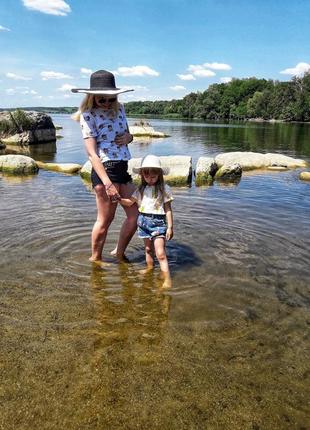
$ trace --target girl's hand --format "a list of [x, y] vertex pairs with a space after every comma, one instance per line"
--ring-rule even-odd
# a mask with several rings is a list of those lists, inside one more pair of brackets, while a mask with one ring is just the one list
[[167, 240], [171, 240], [173, 237], [173, 229], [172, 227], [168, 227], [166, 233], [166, 238]]
[[116, 136], [115, 138], [115, 142], [117, 146], [127, 145], [133, 140], [133, 136], [128, 132], [125, 132], [121, 134]]
[[112, 182], [110, 184], [106, 184], [105, 187], [106, 192], [112, 203], [117, 203], [121, 197], [120, 196], [117, 189], [116, 188]]

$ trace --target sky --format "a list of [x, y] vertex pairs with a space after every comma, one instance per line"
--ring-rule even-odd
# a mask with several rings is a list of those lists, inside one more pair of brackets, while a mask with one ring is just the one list
[[141, 100], [167, 100], [183, 98], [188, 93], [206, 90], [210, 84], [228, 82], [233, 78], [256, 77], [283, 81], [289, 80], [295, 75], [300, 76], [310, 68], [310, 0], [98, 0], [0, 0], [0, 108], [40, 106], [79, 106], [83, 95], [70, 93], [71, 88], [88, 88], [90, 73], [102, 69], [112, 71], [115, 75], [117, 86], [136, 90], [119, 96], [122, 102]]

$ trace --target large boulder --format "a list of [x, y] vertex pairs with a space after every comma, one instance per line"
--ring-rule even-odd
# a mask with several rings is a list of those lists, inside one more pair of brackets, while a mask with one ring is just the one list
[[264, 154], [252, 152], [229, 152], [220, 154], [215, 157], [215, 161], [219, 167], [231, 165], [237, 163], [241, 166], [242, 170], [245, 171], [257, 169], [262, 169], [266, 168], [270, 166], [277, 166], [291, 168], [299, 167], [303, 167], [307, 166], [307, 162], [303, 160], [299, 159], [295, 159], [281, 154]]
[[7, 155], [0, 155], [0, 172], [7, 173], [17, 175], [21, 175], [34, 174], [38, 172], [38, 167], [36, 163], [32, 158], [22, 155], [14, 155], [11, 154]]
[[32, 145], [40, 143], [55, 141], [56, 139], [56, 130], [54, 125], [50, 116], [42, 112], [18, 110], [14, 112], [10, 112], [6, 111], [0, 112], [0, 125], [2, 125], [1, 130], [0, 140], [7, 145]]
[[196, 166], [195, 175], [195, 182], [197, 186], [203, 185], [206, 184], [212, 184], [214, 179], [214, 176], [218, 168], [217, 164], [215, 162], [214, 158], [210, 157], [200, 157], [197, 162]]

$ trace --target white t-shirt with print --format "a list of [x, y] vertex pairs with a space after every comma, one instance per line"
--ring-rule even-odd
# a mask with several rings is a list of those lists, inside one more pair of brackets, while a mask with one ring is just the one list
[[115, 137], [119, 134], [129, 131], [125, 113], [123, 106], [121, 104], [119, 110], [116, 116], [114, 116], [114, 111], [110, 110], [106, 111], [100, 108], [95, 108], [81, 113], [80, 122], [83, 138], [87, 138], [91, 137], [96, 138], [97, 144], [97, 153], [103, 163], [104, 162], [110, 160], [129, 160], [131, 156], [127, 145], [118, 146], [115, 142]]
[[171, 190], [169, 186], [165, 184], [164, 187], [164, 197], [162, 200], [159, 195], [156, 199], [155, 192], [155, 186], [146, 186], [143, 192], [143, 198], [141, 194], [138, 189], [132, 194], [132, 198], [137, 201], [138, 208], [140, 213], [155, 214], [160, 214], [165, 215], [164, 204], [173, 200]]

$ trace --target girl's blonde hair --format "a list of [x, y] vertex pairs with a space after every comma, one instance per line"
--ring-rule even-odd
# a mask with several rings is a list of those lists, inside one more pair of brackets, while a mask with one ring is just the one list
[[[80, 121], [80, 117], [83, 112], [88, 111], [96, 107], [95, 99], [95, 95], [93, 94], [86, 94], [86, 95], [82, 101], [79, 108], [71, 117], [74, 120], [79, 122]], [[117, 99], [117, 95], [116, 97], [116, 101], [112, 103], [112, 108], [111, 108], [114, 112], [114, 116], [116, 116], [120, 107], [120, 105]]]

